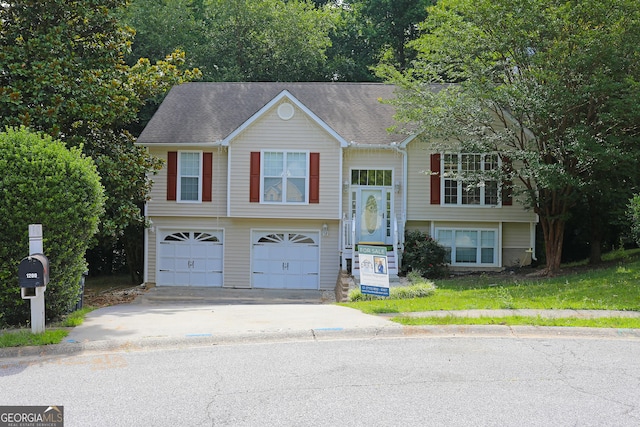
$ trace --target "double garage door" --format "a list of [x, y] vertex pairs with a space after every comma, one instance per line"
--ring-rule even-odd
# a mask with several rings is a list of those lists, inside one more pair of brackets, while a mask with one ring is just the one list
[[[319, 289], [319, 232], [289, 232], [253, 231], [251, 238], [251, 278], [251, 286], [255, 288], [288, 289]], [[158, 268], [156, 282], [157, 286], [204, 286], [219, 287], [223, 285], [223, 258], [224, 250], [222, 230], [204, 231], [188, 231], [168, 230], [161, 233], [158, 249]], [[229, 282], [228, 287], [235, 286]]]

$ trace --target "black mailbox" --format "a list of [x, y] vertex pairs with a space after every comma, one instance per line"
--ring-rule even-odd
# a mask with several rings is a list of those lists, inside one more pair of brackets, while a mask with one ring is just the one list
[[21, 260], [18, 270], [19, 278], [19, 284], [21, 288], [32, 288], [46, 286], [49, 280], [49, 262], [46, 256], [42, 254], [33, 254]]

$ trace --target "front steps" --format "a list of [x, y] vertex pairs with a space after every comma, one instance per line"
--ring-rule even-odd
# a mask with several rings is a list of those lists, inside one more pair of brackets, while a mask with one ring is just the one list
[[[398, 269], [398, 263], [395, 254], [393, 250], [387, 250], [387, 266], [389, 277], [389, 282], [399, 282]], [[354, 258], [352, 261], [352, 274], [358, 283], [359, 281], [360, 275], [359, 256], [357, 252], [355, 252]]]

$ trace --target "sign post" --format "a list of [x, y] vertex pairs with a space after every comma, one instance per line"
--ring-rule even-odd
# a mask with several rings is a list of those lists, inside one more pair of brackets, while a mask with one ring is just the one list
[[[31, 306], [31, 329], [33, 334], [45, 332], [45, 306], [44, 295], [48, 278], [48, 260], [43, 255], [43, 237], [41, 224], [29, 224], [29, 257], [21, 262], [19, 272], [25, 269], [24, 277], [20, 277], [21, 285], [21, 295], [23, 299], [29, 299]], [[28, 268], [32, 266], [36, 268]]]
[[360, 270], [361, 293], [381, 296], [389, 296], [389, 279], [387, 259], [387, 252], [386, 247], [374, 246], [359, 246], [358, 251]]

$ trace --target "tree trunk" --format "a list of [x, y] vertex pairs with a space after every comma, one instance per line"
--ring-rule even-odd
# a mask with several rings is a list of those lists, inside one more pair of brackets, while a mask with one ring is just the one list
[[560, 271], [561, 259], [562, 252], [563, 238], [566, 221], [562, 219], [551, 219], [543, 217], [540, 217], [540, 221], [543, 231], [545, 245], [546, 263], [546, 267], [545, 271], [547, 276], [552, 276], [556, 274]]
[[601, 248], [605, 233], [605, 225], [606, 221], [603, 220], [603, 215], [599, 215], [598, 208], [599, 204], [593, 200], [588, 200], [590, 237], [589, 236], [590, 252], [589, 264], [595, 265], [602, 262], [601, 254], [602, 255]]
[[590, 240], [590, 253], [589, 264], [594, 265], [602, 263], [602, 241], [600, 236], [592, 236]]

